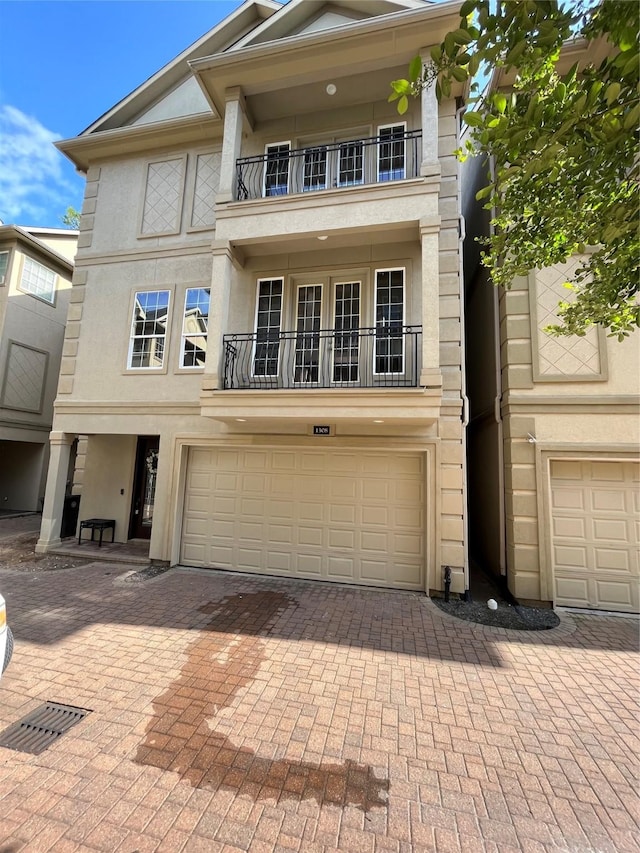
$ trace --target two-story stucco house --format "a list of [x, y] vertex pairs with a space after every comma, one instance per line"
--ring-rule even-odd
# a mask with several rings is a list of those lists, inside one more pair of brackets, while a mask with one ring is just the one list
[[174, 564], [424, 591], [443, 588], [443, 565], [451, 567], [453, 591], [468, 588], [466, 553], [463, 345], [458, 161], [458, 91], [438, 105], [430, 89], [401, 118], [388, 98], [391, 80], [405, 75], [409, 61], [440, 41], [458, 22], [458, 3], [432, 4], [419, 0], [292, 0], [283, 6], [270, 0], [250, 0], [78, 136], [57, 145], [88, 177], [51, 443], [51, 459], [39, 551], [57, 546], [70, 446], [82, 436], [76, 479], [83, 517], [115, 519], [115, 541], [149, 538], [149, 558]]
[[[466, 375], [471, 414], [467, 434], [469, 453], [469, 533], [471, 562], [502, 578], [519, 602], [544, 602], [559, 606], [636, 613], [640, 611], [640, 336], [637, 330], [622, 342], [593, 326], [583, 337], [553, 337], [544, 328], [558, 322], [557, 304], [569, 296], [563, 284], [571, 277], [579, 261], [578, 257], [548, 269], [534, 270], [514, 282], [508, 291], [492, 288], [485, 270], [478, 266], [478, 246], [470, 240], [465, 244]], [[463, 205], [468, 235], [487, 233], [488, 222], [472, 201], [482, 163], [470, 161], [464, 170]], [[565, 46], [559, 67], [566, 71], [575, 63], [601, 62], [607, 44], [578, 42]], [[498, 75], [493, 85], [504, 85]]]
[[0, 511], [38, 511], [42, 507], [49, 454], [49, 433], [52, 427], [53, 405], [57, 386], [78, 233], [70, 230], [0, 225]]

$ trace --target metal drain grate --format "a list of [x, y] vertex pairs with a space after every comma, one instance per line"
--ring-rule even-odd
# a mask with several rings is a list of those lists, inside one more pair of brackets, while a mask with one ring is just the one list
[[91, 710], [50, 702], [46, 703], [19, 721], [11, 725], [0, 734], [0, 746], [23, 752], [37, 755], [44, 751], [63, 734], [86, 716]]

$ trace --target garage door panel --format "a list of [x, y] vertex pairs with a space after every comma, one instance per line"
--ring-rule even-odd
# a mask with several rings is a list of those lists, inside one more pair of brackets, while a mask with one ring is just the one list
[[332, 500], [339, 500], [341, 499], [351, 501], [355, 500], [357, 496], [357, 487], [356, 483], [353, 479], [337, 478], [332, 481], [329, 485], [329, 498]]
[[316, 546], [322, 546], [323, 536], [323, 529], [314, 527], [300, 526], [298, 529], [298, 544], [305, 546], [311, 545]]
[[390, 511], [388, 506], [363, 506], [361, 509], [361, 513], [362, 523], [367, 526], [375, 526], [380, 525], [388, 527], [390, 522], [389, 515]]
[[303, 521], [312, 521], [322, 523], [325, 513], [325, 505], [306, 501], [298, 507], [298, 517]]
[[316, 555], [305, 553], [301, 553], [298, 557], [298, 573], [302, 576], [309, 576], [320, 577], [322, 574], [322, 559], [320, 555]]
[[638, 562], [638, 481], [640, 466], [632, 461], [572, 461], [566, 463], [554, 461], [551, 467], [551, 508], [552, 554], [556, 603], [561, 605], [631, 612], [640, 612], [640, 568]]
[[615, 490], [595, 489], [592, 491], [591, 508], [595, 511], [609, 511], [619, 513], [625, 511], [625, 492], [621, 490]]
[[360, 565], [360, 578], [364, 581], [373, 584], [383, 585], [387, 575], [387, 566], [384, 560], [362, 559]]
[[588, 607], [590, 599], [587, 580], [583, 578], [563, 578], [557, 579], [557, 604], [563, 604], [566, 606]]
[[363, 550], [377, 553], [378, 552], [384, 552], [389, 550], [389, 538], [387, 533], [383, 532], [362, 531], [361, 536], [361, 546]]
[[354, 570], [354, 560], [344, 557], [335, 557], [329, 556], [327, 562], [327, 572], [330, 579], [338, 579], [345, 582], [353, 582], [355, 573]]
[[617, 541], [626, 543], [629, 539], [629, 532], [627, 519], [608, 519], [596, 518], [593, 522], [593, 534], [595, 540], [606, 541]]
[[586, 546], [556, 546], [555, 550], [555, 561], [557, 566], [583, 568], [587, 563], [587, 550]]
[[424, 506], [423, 460], [421, 454], [378, 454], [337, 451], [251, 450], [212, 449], [204, 453], [191, 449], [187, 474], [181, 560], [188, 564], [337, 581], [417, 589], [424, 589]]
[[334, 529], [329, 531], [328, 537], [328, 543], [330, 548], [353, 550], [356, 546], [356, 536], [355, 531], [347, 529], [343, 530], [338, 530]]
[[581, 518], [572, 518], [556, 517], [553, 521], [553, 532], [556, 538], [584, 538], [586, 534], [586, 528], [585, 519]]
[[267, 531], [268, 539], [271, 542], [293, 544], [295, 535], [291, 525], [276, 525], [270, 524]]
[[594, 548], [594, 567], [599, 571], [604, 571], [629, 572], [630, 568], [630, 556], [627, 550], [618, 549]]
[[615, 482], [623, 482], [625, 479], [625, 474], [624, 465], [614, 461], [609, 462], [604, 461], [587, 463], [589, 467], [589, 479], [596, 484], [598, 481]]
[[552, 493], [552, 508], [560, 510], [564, 509], [575, 510], [584, 510], [585, 506], [583, 490], [579, 487], [565, 487], [561, 490], [554, 490]]
[[631, 609], [633, 600], [632, 587], [630, 583], [622, 581], [595, 581], [597, 601], [602, 609], [613, 609], [613, 605], [619, 608]]

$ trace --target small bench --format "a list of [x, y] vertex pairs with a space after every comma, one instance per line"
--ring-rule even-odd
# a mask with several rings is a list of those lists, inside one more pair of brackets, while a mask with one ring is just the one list
[[78, 545], [81, 544], [82, 531], [85, 529], [91, 529], [91, 542], [94, 542], [94, 532], [99, 530], [99, 548], [102, 544], [103, 534], [104, 530], [110, 529], [112, 533], [112, 539], [111, 541], [113, 544], [115, 532], [115, 519], [96, 518], [92, 518], [80, 521], [78, 540]]

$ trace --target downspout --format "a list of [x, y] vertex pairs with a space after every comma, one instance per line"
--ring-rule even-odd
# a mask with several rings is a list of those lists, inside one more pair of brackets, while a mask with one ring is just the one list
[[[464, 572], [464, 600], [470, 600], [469, 585], [469, 541], [468, 518], [468, 486], [467, 463], [467, 429], [469, 422], [469, 401], [467, 396], [466, 373], [466, 343], [465, 338], [466, 332], [465, 315], [463, 245], [465, 234], [465, 223], [462, 210], [461, 173], [461, 161], [457, 160], [457, 207], [459, 227], [458, 251], [459, 265], [459, 289], [461, 360], [462, 440], [463, 451], [462, 466], [463, 538]], [[462, 105], [456, 108], [456, 140], [457, 148], [461, 147], [461, 118], [466, 106]]]
[[[497, 426], [498, 440], [498, 466], [499, 526], [499, 561], [501, 577], [506, 577], [507, 572], [506, 561], [506, 507], [503, 421], [501, 411], [502, 397], [500, 329], [499, 300], [498, 290], [492, 283], [493, 291], [495, 367], [495, 384], [494, 417]], [[489, 158], [489, 165], [490, 174], [492, 182], [495, 175], [493, 158]], [[493, 231], [493, 227], [490, 223], [489, 228], [490, 235]]]

